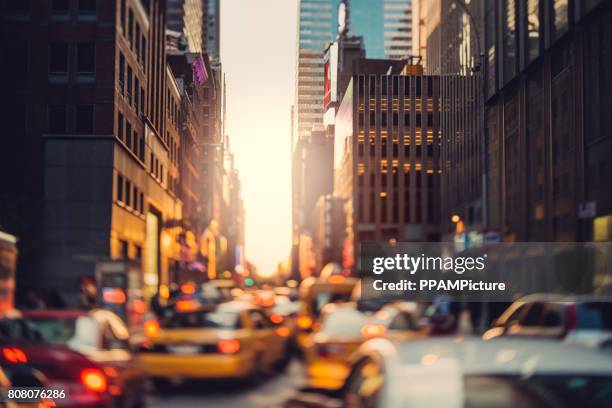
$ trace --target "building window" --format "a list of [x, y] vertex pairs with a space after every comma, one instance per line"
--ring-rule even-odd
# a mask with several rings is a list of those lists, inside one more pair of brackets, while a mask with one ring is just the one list
[[140, 55], [141, 64], [145, 69], [146, 51], [146, 40], [144, 34], [141, 38], [141, 44]]
[[133, 48], [134, 37], [133, 36], [133, 30], [134, 20], [133, 13], [131, 9], [129, 9], [128, 16], [128, 34], [130, 46], [130, 48]]
[[94, 105], [78, 105], [76, 112], [76, 132], [79, 134], [93, 134], [94, 130]]
[[131, 68], [128, 63], [127, 68], [127, 99], [129, 104], [132, 105], [132, 74], [132, 68]]
[[505, 84], [516, 75], [516, 65], [517, 61], [516, 44], [516, 4], [515, 0], [504, 0], [504, 9], [503, 16], [504, 20], [503, 33], [503, 80]]
[[68, 74], [68, 44], [64, 43], [55, 43], [50, 45], [49, 60], [49, 74]]
[[128, 180], [126, 180], [125, 189], [125, 204], [129, 207], [131, 207], [132, 204], [131, 199], [131, 188], [132, 186], [130, 181]]
[[497, 53], [496, 46], [496, 23], [497, 19], [496, 14], [496, 2], [488, 1], [484, 1], [485, 13], [485, 29], [486, 53], [488, 57], [488, 67], [490, 67], [488, 76], [487, 91], [487, 95], [491, 96], [496, 90], [496, 86], [497, 82], [495, 73], [498, 71], [495, 70]]
[[527, 60], [530, 62], [539, 56], [540, 52], [540, 0], [528, 0], [527, 5], [528, 9], [526, 15], [527, 21], [526, 25], [527, 29], [526, 43], [527, 55]]
[[554, 16], [553, 21], [554, 21], [553, 30], [553, 37], [555, 40], [561, 37], [568, 30], [569, 26], [569, 19], [568, 0], [553, 0], [553, 12]]
[[119, 82], [121, 93], [121, 95], [125, 95], [125, 57], [120, 52], [119, 71]]
[[117, 183], [116, 187], [117, 195], [117, 200], [121, 202], [123, 202], [124, 196], [123, 198], [124, 182], [123, 175], [119, 174], [117, 176]]
[[139, 92], [140, 86], [139, 81], [137, 77], [135, 77], [134, 88], [134, 107], [136, 112], [140, 111], [139, 110]]
[[122, 140], [123, 140], [124, 136], [123, 131], [124, 133], [124, 118], [121, 112], [118, 112], [118, 128], [117, 137]]
[[121, 0], [120, 13], [120, 15], [122, 30], [125, 36], [126, 28], [126, 0]]
[[95, 20], [96, 16], [96, 0], [79, 0], [78, 5], [78, 18], [81, 20], [86, 20], [90, 21]]
[[82, 74], [91, 74], [95, 73], [95, 43], [79, 43], [77, 47], [77, 73]]
[[64, 21], [68, 19], [69, 11], [69, 0], [51, 0], [51, 16], [53, 20], [60, 20]]
[[131, 142], [132, 136], [132, 127], [130, 122], [128, 120], [126, 123], [126, 137], [124, 140], [124, 142], [128, 147], [131, 146], [132, 140]]
[[11, 61], [11, 63], [5, 65], [6, 68], [10, 77], [15, 77], [21, 79], [26, 79], [29, 69], [29, 47], [27, 43], [17, 43], [15, 44], [7, 44], [4, 56], [6, 61]]
[[132, 194], [133, 200], [133, 208], [137, 211], [139, 211], [140, 210], [139, 205], [139, 198], [138, 189], [136, 185], [134, 185], [133, 188], [133, 196]]
[[140, 28], [138, 24], [136, 22], [135, 29], [135, 51], [137, 59], [141, 60], [140, 59]]
[[66, 133], [66, 105], [52, 105], [48, 107], [48, 132], [55, 134], [61, 134]]
[[139, 156], [140, 160], [144, 162], [145, 154], [145, 150], [144, 137], [140, 136], [139, 139], [140, 140], [139, 147], [138, 158]]
[[119, 242], [120, 246], [120, 250], [121, 258], [126, 259], [128, 258], [129, 246], [128, 242], [124, 240], [120, 240]]
[[144, 92], [144, 88], [141, 88], [140, 91], [140, 112], [143, 113], [144, 113], [145, 96]]
[[30, 0], [5, 0], [4, 13], [7, 16], [25, 16], [29, 17], [30, 9]]

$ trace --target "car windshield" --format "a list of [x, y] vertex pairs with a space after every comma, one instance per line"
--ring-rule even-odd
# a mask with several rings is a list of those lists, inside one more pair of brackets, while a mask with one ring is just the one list
[[206, 311], [197, 311], [199, 312], [179, 313], [173, 314], [161, 320], [161, 327], [169, 329], [170, 328], [208, 328], [231, 329], [235, 329], [240, 328], [240, 323], [239, 314], [234, 312]]
[[23, 319], [2, 319], [0, 322], [0, 342], [4, 343], [19, 342], [38, 342], [42, 341], [42, 336], [29, 322]]
[[511, 376], [482, 376], [466, 376], [464, 381], [465, 395], [465, 403], [464, 408], [509, 408], [513, 407], [530, 408], [576, 407], [587, 408], [607, 408], [612, 400], [612, 377], [608, 376], [573, 375], [538, 375], [529, 377]]
[[66, 344], [74, 337], [76, 328], [76, 319], [33, 319], [29, 321], [41, 334], [45, 341], [54, 344]]
[[350, 308], [341, 308], [343, 309], [338, 309], [331, 312], [325, 316], [322, 326], [321, 331], [329, 335], [336, 335], [345, 336], [360, 335], [361, 330], [367, 319], [365, 315], [356, 309]]
[[351, 292], [341, 292], [321, 291], [316, 294], [313, 298], [312, 303], [312, 311], [315, 316], [319, 316], [321, 311], [325, 305], [330, 303], [345, 302], [350, 301], [351, 297]]
[[607, 330], [612, 330], [612, 303], [603, 303], [596, 302], [592, 303], [586, 303], [578, 305], [578, 314], [577, 327], [580, 329]]

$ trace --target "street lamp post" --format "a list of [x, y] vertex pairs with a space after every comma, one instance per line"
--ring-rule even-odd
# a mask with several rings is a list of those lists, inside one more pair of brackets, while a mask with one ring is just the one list
[[[488, 128], [488, 120], [486, 112], [486, 106], [485, 102], [487, 97], [488, 67], [488, 62], [485, 51], [484, 37], [480, 35], [481, 33], [474, 17], [464, 0], [453, 0], [453, 3], [457, 5], [468, 17], [473, 28], [478, 46], [478, 52], [480, 60], [479, 67], [474, 67], [474, 72], [481, 71], [481, 99], [482, 107], [481, 130], [482, 134], [481, 141], [481, 181], [482, 185], [481, 194], [481, 215], [482, 229], [486, 230], [489, 225], [488, 190], [488, 158], [487, 154], [488, 144], [487, 132]], [[485, 0], [482, 3], [484, 14], [484, 8]]]

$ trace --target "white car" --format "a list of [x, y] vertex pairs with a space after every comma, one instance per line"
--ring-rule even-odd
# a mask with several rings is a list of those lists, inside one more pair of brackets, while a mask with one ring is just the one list
[[593, 349], [572, 346], [552, 341], [503, 338], [496, 341], [486, 341], [476, 338], [431, 338], [397, 344], [381, 337], [364, 343], [354, 357], [351, 373], [342, 388], [336, 391], [304, 390], [286, 403], [285, 407], [329, 407], [432, 408], [606, 408], [612, 406], [612, 356]]
[[581, 298], [572, 300], [552, 295], [529, 295], [512, 303], [482, 336], [486, 340], [499, 337], [513, 337], [544, 338], [562, 340], [567, 343], [593, 347], [608, 347], [612, 339], [612, 303], [597, 301], [586, 298]]

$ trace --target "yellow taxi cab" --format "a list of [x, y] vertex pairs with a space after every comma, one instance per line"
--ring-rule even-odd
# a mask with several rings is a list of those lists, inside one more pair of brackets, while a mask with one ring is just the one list
[[161, 386], [171, 379], [240, 378], [257, 378], [262, 371], [269, 371], [283, 366], [287, 363], [286, 358], [287, 337], [285, 332], [278, 329], [269, 319], [263, 311], [246, 302], [233, 301], [220, 304], [188, 307], [184, 304], [177, 310], [170, 311], [157, 321], [148, 321], [146, 331], [150, 340], [141, 347], [140, 354], [145, 373]]
[[330, 275], [330, 276], [319, 278], [308, 278], [302, 281], [299, 288], [299, 295], [301, 302], [300, 310], [296, 321], [297, 329], [297, 334], [296, 338], [299, 349], [303, 352], [307, 349], [311, 340], [311, 335], [313, 326], [319, 317], [324, 306], [330, 303], [343, 302], [347, 302], [351, 300], [353, 291], [358, 284], [359, 280], [355, 278], [347, 277], [340, 275]]
[[385, 306], [373, 314], [360, 311], [355, 303], [339, 303], [326, 305], [322, 311], [320, 323], [315, 325], [312, 340], [307, 349], [305, 363], [309, 385], [316, 388], [331, 389], [339, 389], [345, 381], [350, 371], [352, 357], [363, 342], [375, 337], [383, 337], [398, 341], [406, 341], [426, 337], [427, 331], [419, 326], [415, 315], [417, 306], [408, 302], [398, 302]]
[[351, 356], [365, 340], [362, 331], [368, 316], [356, 309], [355, 305], [351, 303], [327, 304], [321, 312], [321, 319], [315, 326], [311, 337], [305, 345], [304, 356], [307, 377], [309, 385], [315, 388], [334, 389], [341, 387], [350, 370], [348, 362]]

